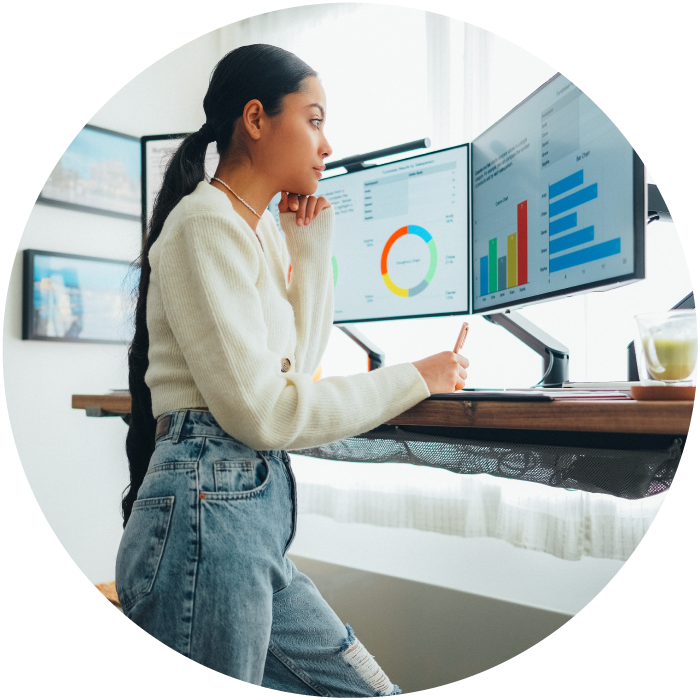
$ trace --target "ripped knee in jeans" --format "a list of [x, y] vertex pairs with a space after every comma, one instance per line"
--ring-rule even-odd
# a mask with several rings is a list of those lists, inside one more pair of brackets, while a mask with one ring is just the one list
[[346, 628], [348, 632], [348, 638], [341, 649], [341, 656], [358, 674], [363, 681], [378, 695], [384, 696], [400, 694], [401, 690], [390, 681], [386, 674], [377, 663], [373, 657], [356, 637], [351, 627], [346, 624]]

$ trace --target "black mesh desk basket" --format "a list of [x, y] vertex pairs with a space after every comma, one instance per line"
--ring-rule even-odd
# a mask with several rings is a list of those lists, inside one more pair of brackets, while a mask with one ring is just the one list
[[553, 487], [607, 494], [628, 499], [638, 499], [661, 493], [670, 487], [682, 454], [684, 438], [677, 436], [634, 434], [591, 434], [542, 431], [453, 428], [385, 425], [366, 433], [308, 449], [294, 450], [293, 453], [331, 460], [371, 463], [403, 463], [444, 469], [464, 475], [483, 474], [538, 483]]

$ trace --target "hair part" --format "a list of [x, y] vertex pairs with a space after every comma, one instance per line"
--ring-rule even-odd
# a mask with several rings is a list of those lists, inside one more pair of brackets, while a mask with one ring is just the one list
[[151, 248], [158, 238], [169, 215], [181, 200], [192, 192], [206, 176], [204, 165], [210, 133], [214, 136], [220, 156], [250, 158], [250, 154], [236, 127], [246, 104], [254, 99], [259, 100], [268, 116], [275, 117], [282, 113], [284, 96], [300, 91], [304, 79], [318, 76], [313, 69], [291, 52], [267, 44], [253, 44], [235, 49], [222, 58], [212, 72], [203, 104], [207, 128], [187, 136], [169, 160], [161, 188], [155, 200], [152, 214], [141, 253], [133, 265], [140, 270], [139, 283], [135, 290], [134, 337], [128, 348], [129, 389], [131, 396], [131, 411], [126, 442], [126, 450], [131, 480], [123, 495], [122, 504], [123, 523], [125, 527], [155, 448], [156, 418], [153, 414], [150, 390], [145, 381], [148, 364], [149, 339], [146, 316], [147, 296], [151, 270], [148, 256]]

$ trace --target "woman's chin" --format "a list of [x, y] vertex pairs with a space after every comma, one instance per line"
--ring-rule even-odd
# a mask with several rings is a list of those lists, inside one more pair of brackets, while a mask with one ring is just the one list
[[301, 183], [296, 183], [295, 188], [291, 188], [286, 191], [297, 194], [301, 196], [311, 196], [315, 194], [318, 188], [318, 180], [313, 181], [309, 181]]

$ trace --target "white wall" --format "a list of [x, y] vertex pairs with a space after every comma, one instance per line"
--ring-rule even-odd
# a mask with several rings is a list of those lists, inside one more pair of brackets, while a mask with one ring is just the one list
[[184, 45], [156, 62], [128, 83], [93, 116], [89, 123], [136, 136], [170, 133], [181, 133], [198, 129], [205, 117], [202, 104], [211, 71], [219, 59], [218, 34], [214, 31]]

